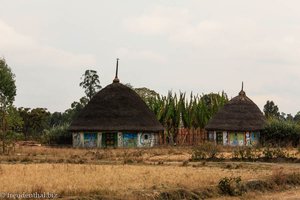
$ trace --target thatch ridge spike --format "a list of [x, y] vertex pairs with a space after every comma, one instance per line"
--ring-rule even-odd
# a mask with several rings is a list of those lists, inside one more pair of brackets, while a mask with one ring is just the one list
[[119, 58], [115, 59], [117, 60], [116, 65], [116, 72], [115, 77], [113, 81], [113, 83], [119, 83], [120, 81], [118, 77], [118, 66]]
[[240, 96], [246, 96], [246, 94], [244, 90], [244, 84], [242, 80], [242, 88], [240, 92], [239, 93]]

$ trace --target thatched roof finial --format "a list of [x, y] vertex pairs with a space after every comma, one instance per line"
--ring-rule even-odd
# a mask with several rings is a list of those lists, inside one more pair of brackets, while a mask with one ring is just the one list
[[120, 82], [118, 78], [118, 64], [119, 58], [117, 58], [116, 68], [116, 72], [115, 79], [114, 77], [113, 83], [119, 83]]
[[243, 89], [244, 87], [244, 83], [242, 81], [242, 88], [240, 92], [239, 93], [240, 96], [245, 96], [246, 94]]

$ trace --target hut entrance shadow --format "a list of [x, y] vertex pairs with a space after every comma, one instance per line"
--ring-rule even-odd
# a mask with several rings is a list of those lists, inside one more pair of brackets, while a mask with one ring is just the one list
[[118, 143], [117, 145], [117, 133], [103, 133], [102, 136], [102, 146], [105, 147], [117, 147]]

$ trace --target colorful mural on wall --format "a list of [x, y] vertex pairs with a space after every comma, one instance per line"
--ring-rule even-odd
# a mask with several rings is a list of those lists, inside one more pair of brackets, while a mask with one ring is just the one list
[[139, 133], [138, 136], [138, 146], [141, 147], [150, 147], [154, 146], [155, 141], [154, 140], [154, 135], [150, 133]]
[[229, 133], [229, 144], [233, 146], [240, 146], [244, 145], [244, 133]]
[[97, 147], [97, 135], [99, 134], [95, 133], [84, 133], [84, 147], [90, 148], [94, 148]]
[[81, 139], [81, 133], [73, 133], [73, 147], [81, 147], [82, 146]]
[[257, 145], [259, 143], [260, 133], [261, 132], [252, 132], [251, 135], [251, 145]]
[[137, 147], [137, 135], [139, 134], [135, 133], [123, 133], [123, 147]]
[[97, 148], [108, 147], [124, 147], [128, 148], [141, 147], [152, 147], [157, 144], [159, 140], [159, 136], [158, 134], [150, 133], [132, 133], [128, 132], [122, 133], [123, 132], [113, 133], [101, 133], [87, 132], [85, 133], [73, 133], [73, 147], [77, 147], [94, 148], [99, 147]]
[[246, 146], [250, 146], [251, 145], [251, 141], [250, 134], [249, 132], [246, 132], [245, 137], [246, 142], [245, 140], [246, 144], [245, 142]]

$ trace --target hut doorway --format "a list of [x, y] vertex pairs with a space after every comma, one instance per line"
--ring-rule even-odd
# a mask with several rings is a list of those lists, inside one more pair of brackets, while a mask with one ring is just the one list
[[102, 136], [102, 146], [105, 147], [117, 147], [117, 133], [103, 133]]
[[217, 132], [216, 135], [216, 141], [218, 145], [222, 145], [223, 143], [223, 132]]

